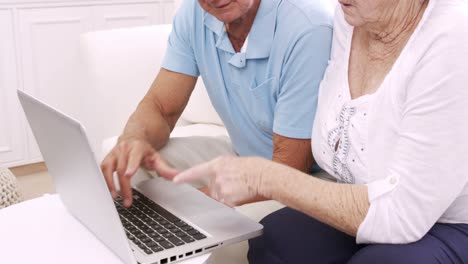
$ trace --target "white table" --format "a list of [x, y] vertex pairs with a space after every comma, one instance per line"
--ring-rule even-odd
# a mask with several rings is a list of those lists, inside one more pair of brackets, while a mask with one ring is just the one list
[[[121, 260], [116, 256], [66, 210], [58, 195], [45, 195], [45, 196], [18, 204], [0, 210], [0, 263], [43, 263], [52, 264], [65, 263], [69, 264], [110, 263], [122, 264]], [[185, 264], [200, 264], [207, 263], [211, 253], [189, 259], [178, 263]]]

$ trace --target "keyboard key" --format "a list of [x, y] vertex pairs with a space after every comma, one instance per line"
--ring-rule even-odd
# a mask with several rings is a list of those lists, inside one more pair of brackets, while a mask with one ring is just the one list
[[146, 226], [147, 227], [144, 227], [141, 229], [143, 233], [144, 233], [148, 234], [153, 232], [153, 229], [150, 228]]
[[120, 212], [120, 216], [124, 216], [126, 220], [127, 219], [128, 221], [129, 217], [133, 216], [130, 214], [132, 213], [125, 212], [121, 213]]
[[187, 231], [188, 234], [193, 236], [194, 235], [201, 233], [200, 232], [194, 229]]
[[163, 227], [169, 230], [176, 228], [177, 230], [177, 227], [171, 224], [167, 224], [169, 225], [166, 225]]
[[188, 226], [185, 226], [181, 228], [182, 230], [187, 232], [193, 229], [192, 227], [187, 225]]
[[186, 233], [182, 232], [177, 232], [174, 234], [178, 237], [182, 237], [186, 236]]
[[156, 221], [152, 220], [150, 220], [145, 223], [150, 226], [157, 225], [158, 225]]
[[153, 253], [153, 251], [147, 248], [146, 247], [143, 251], [147, 254], [148, 254], [148, 255]]
[[134, 215], [141, 219], [142, 219], [147, 216], [141, 212], [137, 212], [139, 213], [135, 213]]
[[174, 237], [171, 237], [167, 239], [169, 240], [169, 241], [176, 246], [179, 246], [185, 244], [183, 241], [178, 238]]
[[180, 238], [182, 239], [182, 240], [187, 243], [191, 243], [192, 242], [196, 240], [189, 236], [184, 236]]
[[161, 216], [159, 215], [153, 211], [152, 210], [148, 210], [150, 211], [148, 214], [150, 217], [154, 219], [154, 218], [159, 217]]
[[139, 210], [134, 206], [131, 207], [127, 209], [127, 210], [134, 214], [135, 213], [139, 212]]
[[133, 223], [134, 225], [135, 223], [135, 222], [137, 219], [135, 216], [131, 215], [128, 217], [127, 218], [128, 221]]
[[126, 209], [133, 214], [139, 213], [141, 211], [135, 206], [133, 206], [131, 207]]
[[193, 236], [196, 240], [200, 240], [206, 238], [206, 236], [200, 233], [198, 234]]
[[141, 233], [139, 234], [137, 234], [136, 237], [141, 240], [142, 239], [148, 236], [144, 235], [146, 234]]
[[148, 227], [142, 222], [137, 220], [133, 223], [139, 228], [142, 229], [146, 227]]
[[178, 221], [174, 223], [176, 226], [180, 227], [187, 226], [187, 223], [186, 223], [182, 221]]
[[138, 247], [144, 250], [145, 248], [146, 250], [146, 247], [143, 243], [139, 242], [138, 242], [136, 243], [135, 243]]
[[152, 239], [155, 240], [153, 241], [160, 242], [166, 240], [162, 237], [157, 237]]
[[169, 232], [175, 233], [179, 232], [180, 229], [176, 228], [172, 228], [168, 230], [171, 231]]
[[172, 237], [175, 236], [171, 233], [165, 233], [161, 235], [166, 238]]
[[141, 242], [146, 243], [151, 242], [149, 241], [153, 241], [148, 237], [145, 237], [141, 239]]
[[159, 234], [155, 232], [150, 232], [152, 233], [148, 233], [148, 236], [152, 238], [159, 237]]
[[147, 246], [151, 248], [151, 247], [155, 247], [159, 245], [155, 242], [153, 241], [149, 241], [151, 242], [145, 243], [146, 245]]
[[156, 247], [151, 247], [151, 250], [154, 252], [159, 252], [163, 250], [163, 248], [159, 246], [154, 246]]
[[155, 229], [162, 228], [159, 224], [155, 223], [152, 223], [150, 224], [151, 228]]
[[166, 233], [169, 231], [163, 228], [159, 228], [155, 230], [157, 231], [156, 232], [160, 233], [161, 234]]
[[161, 241], [159, 244], [165, 249], [173, 248], [175, 246], [173, 245], [167, 241]]

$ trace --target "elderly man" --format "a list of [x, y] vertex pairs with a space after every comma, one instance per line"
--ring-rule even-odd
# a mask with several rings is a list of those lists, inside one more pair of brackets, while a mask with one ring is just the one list
[[[318, 88], [328, 62], [331, 47], [332, 29], [331, 9], [319, 1], [298, 0], [185, 0], [175, 17], [167, 51], [162, 67], [153, 84], [129, 120], [117, 144], [102, 162], [102, 169], [113, 197], [117, 195], [112, 175], [117, 172], [125, 207], [132, 204], [130, 180], [140, 166], [166, 176], [174, 176], [177, 172], [172, 166], [178, 169], [184, 169], [220, 155], [259, 156], [279, 162], [306, 172], [310, 170], [313, 162], [310, 146], [311, 129], [316, 109]], [[186, 105], [199, 75], [201, 75], [213, 105], [227, 128], [229, 138], [212, 138], [194, 137], [169, 140], [169, 136]], [[263, 197], [256, 197], [251, 201], [260, 201]], [[173, 166], [166, 165], [165, 160]]]

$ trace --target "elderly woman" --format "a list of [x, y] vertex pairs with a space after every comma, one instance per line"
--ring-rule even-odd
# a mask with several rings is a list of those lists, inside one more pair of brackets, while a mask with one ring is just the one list
[[289, 207], [276, 212], [263, 219], [264, 235], [250, 242], [249, 261], [256, 263], [468, 263], [468, 104], [468, 24], [468, 4], [463, 0], [342, 0], [335, 16], [332, 56], [320, 89], [318, 110], [313, 129], [312, 146], [315, 159], [322, 168], [336, 178], [338, 182], [330, 182], [318, 179], [282, 165], [258, 158], [220, 158], [185, 171], [175, 177], [174, 182], [185, 182], [207, 175], [211, 177], [211, 197], [230, 205], [235, 205], [258, 195], [277, 200]]

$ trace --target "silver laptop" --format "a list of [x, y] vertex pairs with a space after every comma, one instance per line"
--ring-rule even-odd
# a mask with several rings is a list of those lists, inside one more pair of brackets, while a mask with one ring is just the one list
[[25, 93], [18, 90], [19, 98], [45, 161], [55, 183], [56, 189], [68, 211], [86, 227], [125, 263], [154, 263], [163, 264], [172, 263], [211, 251], [215, 249], [260, 235], [263, 230], [262, 226], [228, 207], [210, 198], [188, 185], [176, 185], [161, 178], [151, 179], [134, 188], [134, 205], [130, 208], [123, 208], [120, 198], [113, 201], [83, 127], [79, 122]]

